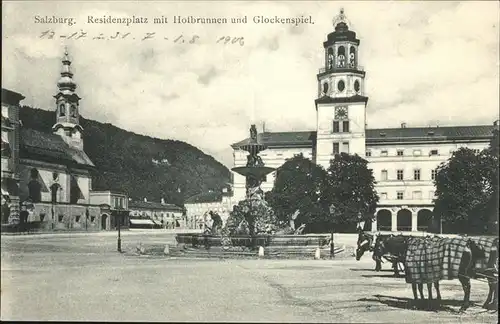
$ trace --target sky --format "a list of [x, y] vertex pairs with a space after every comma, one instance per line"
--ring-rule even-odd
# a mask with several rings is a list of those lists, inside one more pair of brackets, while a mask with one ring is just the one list
[[[495, 1], [467, 2], [328, 1], [324, 2], [249, 1], [129, 2], [2, 1], [2, 87], [22, 93], [27, 98], [21, 103], [43, 109], [53, 110], [64, 47], [68, 47], [78, 94], [82, 99], [79, 110], [83, 117], [114, 125], [133, 132], [159, 138], [187, 141], [229, 167], [233, 166], [231, 144], [246, 138], [251, 124], [256, 124], [260, 132], [264, 122], [266, 131], [316, 130], [317, 73], [324, 63], [323, 43], [333, 28], [332, 20], [343, 7], [350, 25], [360, 40], [359, 61], [366, 71], [365, 92], [368, 97], [367, 120], [369, 128], [398, 127], [405, 121], [407, 126], [492, 124], [499, 116], [499, 3]], [[247, 24], [172, 24], [172, 16], [215, 17], [226, 18], [247, 16]], [[256, 24], [251, 21], [254, 16], [279, 17], [311, 16], [314, 24]], [[148, 17], [148, 24], [88, 24], [88, 17]], [[35, 17], [74, 17], [75, 25], [36, 23]], [[166, 24], [152, 24], [153, 18], [163, 16], [171, 21]], [[235, 43], [215, 43], [222, 37], [236, 38]], [[54, 38], [40, 37], [47, 30], [54, 31]], [[186, 40], [185, 44], [172, 42], [181, 35]], [[199, 37], [193, 45], [187, 41], [195, 35]], [[152, 39], [141, 40], [149, 33], [155, 33]], [[61, 37], [79, 33], [71, 39]], [[95, 39], [102, 33], [106, 40]], [[243, 46], [237, 40], [241, 37], [245, 40]]]

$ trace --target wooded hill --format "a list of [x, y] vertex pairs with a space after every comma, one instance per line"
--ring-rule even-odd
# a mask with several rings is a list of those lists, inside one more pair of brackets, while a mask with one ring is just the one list
[[[165, 140], [137, 134], [119, 128], [107, 123], [102, 123], [80, 117], [80, 123], [84, 130], [84, 150], [98, 169], [93, 173], [93, 190], [112, 190], [127, 193], [133, 200], [142, 200], [146, 197], [150, 201], [160, 201], [163, 197], [166, 202], [181, 205], [188, 198], [193, 195], [210, 190], [220, 191], [230, 181], [230, 171], [223, 165], [197, 148], [185, 142], [174, 140]], [[31, 128], [45, 132], [50, 132], [55, 120], [54, 112], [23, 106], [20, 111], [20, 117], [24, 127]]]

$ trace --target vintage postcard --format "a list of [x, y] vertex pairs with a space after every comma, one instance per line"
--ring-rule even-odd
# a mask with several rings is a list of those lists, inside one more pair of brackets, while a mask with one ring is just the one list
[[499, 5], [492, 1], [176, 1], [2, 1], [1, 224], [1, 317], [2, 321], [275, 322], [496, 323], [498, 304], [499, 99]]

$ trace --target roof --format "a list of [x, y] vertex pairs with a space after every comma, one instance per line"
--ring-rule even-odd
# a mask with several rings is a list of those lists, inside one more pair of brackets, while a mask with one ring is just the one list
[[[435, 127], [419, 127], [366, 129], [366, 140], [367, 144], [371, 144], [391, 142], [411, 142], [432, 141], [475, 140], [487, 140], [492, 137], [493, 130], [499, 127], [494, 125], [474, 125], [470, 126], [457, 126]], [[267, 132], [258, 134], [258, 142], [271, 147], [274, 146], [304, 146], [313, 147], [316, 136], [316, 131], [300, 131], [298, 132]], [[235, 149], [242, 145], [249, 143], [250, 139], [248, 138], [244, 140], [230, 145]]]
[[445, 141], [482, 139], [486, 140], [492, 137], [492, 133], [496, 126], [492, 125], [474, 125], [472, 126], [456, 126], [434, 127], [391, 128], [373, 129], [366, 129], [366, 140], [368, 144], [383, 142], [398, 142]]
[[75, 164], [88, 167], [94, 167], [94, 165], [90, 159], [84, 151], [70, 146], [57, 134], [47, 133], [33, 129], [21, 127], [20, 130], [20, 149], [21, 157], [34, 156], [38, 159], [53, 161], [63, 164]]
[[2, 88], [1, 98], [1, 102], [4, 103], [12, 105], [18, 105], [21, 100], [25, 99], [25, 97], [19, 93], [14, 91]]
[[[299, 131], [297, 132], [266, 132], [258, 134], [258, 142], [264, 144], [268, 146], [306, 146], [308, 147], [313, 145], [315, 141], [316, 137], [316, 131]], [[234, 148], [237, 148], [242, 145], [249, 144], [251, 140], [248, 138], [244, 140], [230, 145]]]
[[198, 194], [190, 197], [185, 200], [185, 204], [206, 203], [216, 202], [220, 202], [222, 201], [223, 193], [218, 191], [210, 191], [201, 193]]
[[128, 204], [129, 209], [153, 209], [160, 210], [177, 211], [181, 211], [184, 210], [180, 207], [173, 204], [165, 204], [157, 202], [132, 201], [131, 200]]

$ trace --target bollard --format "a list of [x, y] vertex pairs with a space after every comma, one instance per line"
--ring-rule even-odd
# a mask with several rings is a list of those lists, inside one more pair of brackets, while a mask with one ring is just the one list
[[319, 247], [318, 247], [315, 252], [315, 259], [317, 259], [317, 260], [321, 258], [321, 252]]
[[265, 253], [264, 248], [265, 247], [259, 246], [258, 256], [260, 257], [264, 257]]
[[137, 246], [137, 253], [142, 254], [146, 253], [145, 252], [145, 250], [143, 246], [142, 247], [142, 243], [139, 243]]
[[170, 253], [169, 249], [169, 245], [167, 244], [166, 244], [163, 253], [164, 251], [164, 255], [169, 255]]

